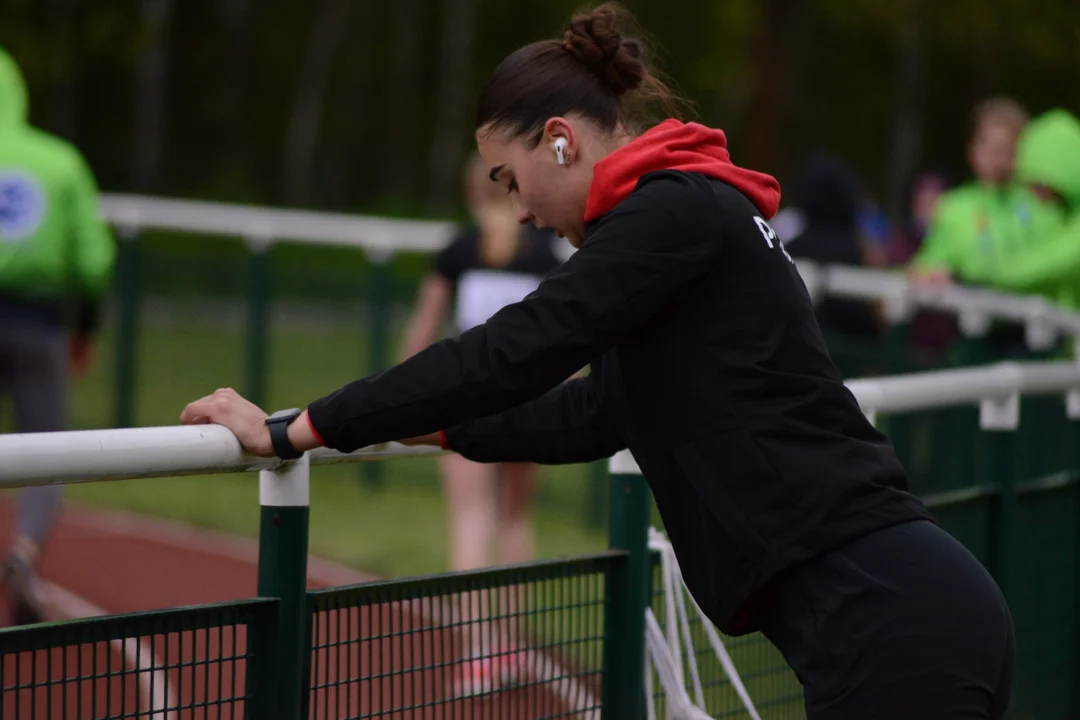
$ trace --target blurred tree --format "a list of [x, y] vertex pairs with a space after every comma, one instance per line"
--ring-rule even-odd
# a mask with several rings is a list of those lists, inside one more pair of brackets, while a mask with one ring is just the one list
[[[460, 203], [459, 167], [470, 145], [471, 115], [479, 89], [494, 65], [513, 49], [538, 38], [557, 37], [582, 0], [420, 0], [323, 0], [308, 4], [220, 0], [216, 3], [180, 3], [173, 0], [5, 0], [0, 3], [0, 43], [13, 53], [29, 80], [32, 121], [79, 141], [105, 188], [243, 201], [288, 203], [377, 212], [450, 215]], [[1011, 93], [1036, 113], [1058, 104], [1080, 110], [1073, 88], [1080, 82], [1080, 4], [1072, 0], [910, 0], [892, 4], [871, 0], [622, 0], [656, 42], [660, 67], [693, 103], [688, 117], [725, 129], [735, 161], [774, 172], [785, 183], [808, 150], [823, 145], [847, 159], [893, 211], [915, 165], [924, 160], [962, 172], [970, 108], [980, 96]]]
[[470, 141], [472, 97], [472, 66], [479, 0], [442, 0], [442, 30], [438, 52], [438, 68], [435, 87], [435, 124], [429, 164], [429, 204], [438, 211], [449, 211], [460, 197], [461, 171], [466, 153], [466, 141]]
[[254, 140], [249, 129], [254, 116], [251, 105], [252, 95], [249, 88], [253, 64], [253, 17], [251, 0], [223, 0], [219, 7], [220, 21], [224, 29], [223, 38], [216, 48], [220, 63], [218, 101], [222, 126], [221, 131], [217, 136], [222, 144], [218, 175], [235, 188], [242, 183], [253, 154]]
[[351, 0], [322, 0], [318, 4], [295, 88], [286, 138], [282, 176], [282, 200], [288, 205], [307, 205], [311, 200], [314, 166], [327, 98], [328, 85], [334, 60], [345, 37], [350, 9]]
[[422, 83], [427, 47], [425, 43], [427, 13], [432, 2], [421, 0], [394, 0], [391, 11], [389, 52], [384, 68], [386, 75], [385, 127], [373, 149], [377, 147], [382, 154], [384, 194], [390, 200], [413, 200], [420, 196], [420, 180], [427, 143], [420, 130], [423, 126], [421, 116], [427, 109], [426, 99], [432, 94], [433, 88]]
[[53, 51], [50, 55], [53, 79], [50, 106], [50, 130], [60, 136], [76, 142], [77, 103], [76, 99], [75, 44], [76, 0], [51, 0], [49, 10], [52, 28], [51, 33]]
[[330, 206], [345, 208], [355, 205], [358, 199], [373, 192], [379, 174], [369, 171], [372, 164], [380, 162], [382, 158], [373, 150], [371, 139], [382, 131], [382, 116], [378, 109], [378, 80], [386, 74], [381, 72], [378, 60], [384, 50], [380, 43], [383, 36], [381, 11], [390, 10], [387, 6], [374, 0], [355, 0], [347, 43], [337, 67], [338, 74], [334, 92], [328, 100], [336, 111], [328, 114], [326, 134], [325, 195]]
[[781, 169], [790, 150], [787, 136], [783, 131], [791, 112], [793, 76], [791, 66], [791, 50], [801, 26], [800, 20], [807, 6], [802, 0], [761, 0], [757, 5], [758, 14], [754, 36], [749, 48], [750, 95], [744, 117], [743, 162], [753, 167], [774, 173]]
[[140, 192], [155, 192], [160, 171], [167, 124], [166, 110], [168, 93], [169, 37], [174, 5], [173, 0], [143, 0], [140, 4], [140, 27], [142, 46], [137, 66], [137, 86], [135, 100], [135, 140], [131, 161], [132, 173], [131, 182], [134, 189]]

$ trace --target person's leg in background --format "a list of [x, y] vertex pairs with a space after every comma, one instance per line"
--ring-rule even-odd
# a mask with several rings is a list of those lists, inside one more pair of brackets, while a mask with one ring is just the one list
[[455, 454], [440, 456], [439, 461], [447, 504], [450, 541], [450, 569], [455, 571], [476, 569], [490, 565], [490, 549], [496, 526], [496, 508], [492, 478], [493, 466], [477, 463]]
[[[497, 522], [493, 476], [496, 466], [472, 462], [454, 453], [438, 458], [447, 504], [450, 569], [454, 571], [470, 570], [489, 566], [491, 546]], [[464, 623], [463, 644], [463, 662], [455, 668], [452, 693], [460, 697], [492, 691], [495, 681], [490, 655], [493, 627], [485, 619], [488, 615], [488, 590], [465, 593], [456, 600], [452, 612], [454, 623]]]
[[538, 467], [530, 463], [505, 463], [500, 466], [498, 493], [498, 518], [496, 560], [499, 564], [511, 564], [525, 562], [533, 559], [535, 550], [533, 525], [530, 511]]
[[[500, 564], [512, 564], [526, 562], [535, 558], [535, 541], [531, 511], [538, 466], [530, 463], [506, 463], [499, 466], [498, 495], [498, 525], [496, 535], [496, 562]], [[505, 625], [505, 636], [501, 638], [507, 650], [512, 650], [524, 644], [524, 639], [520, 637], [518, 613], [526, 608], [525, 588], [520, 586], [506, 587], [503, 593], [505, 599], [501, 614], [511, 619]]]
[[[67, 428], [68, 396], [68, 348], [66, 335], [61, 328], [27, 323], [4, 328], [0, 351], [4, 359], [5, 381], [14, 404], [16, 432], [24, 433], [61, 431]], [[61, 507], [63, 489], [60, 484], [22, 489], [19, 494], [15, 535], [0, 578], [9, 595], [13, 620], [17, 625], [38, 622], [44, 619], [38, 576], [40, 562]]]

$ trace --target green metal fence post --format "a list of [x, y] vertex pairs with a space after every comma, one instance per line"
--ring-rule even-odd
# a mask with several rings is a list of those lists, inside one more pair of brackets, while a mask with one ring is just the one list
[[[949, 479], [949, 488], [956, 488], [968, 486], [977, 483], [976, 472], [979, 438], [973, 422], [974, 414], [971, 407], [960, 407], [941, 410], [935, 417], [935, 436], [940, 438], [944, 461], [935, 468]], [[956, 350], [956, 359], [960, 366], [971, 366], [986, 363], [988, 356], [986, 338], [991, 325], [989, 316], [980, 313], [962, 312], [958, 318], [958, 327], [960, 334]], [[935, 453], [935, 459], [940, 456]]]
[[[915, 309], [906, 293], [906, 286], [903, 294], [885, 298], [883, 305], [883, 315], [889, 326], [885, 345], [886, 355], [884, 366], [889, 374], [896, 374], [910, 371], [910, 322]], [[898, 457], [905, 466], [910, 466], [912, 454], [912, 419], [905, 414], [883, 418], [880, 429], [887, 435]]]
[[246, 704], [244, 718], [276, 718], [274, 709], [277, 702], [278, 643], [279, 605], [274, 605], [271, 612], [259, 612], [256, 621], [247, 627], [247, 653], [248, 659], [245, 670], [246, 686]]
[[278, 470], [260, 472], [260, 501], [261, 507], [258, 580], [258, 595], [279, 599], [277, 640], [269, 670], [274, 681], [264, 684], [273, 688], [277, 717], [284, 719], [307, 717], [310, 658], [311, 618], [307, 604], [306, 586], [310, 497], [309, 486], [310, 462], [307, 455], [299, 460], [287, 464]]
[[249, 287], [247, 332], [245, 352], [246, 368], [245, 378], [246, 388], [246, 398], [259, 407], [265, 407], [268, 368], [270, 284], [269, 277], [269, 240], [261, 237], [249, 237], [245, 240], [249, 250]]
[[[1080, 484], [1073, 484], [1074, 517], [1073, 528], [1073, 590], [1074, 604], [1072, 658], [1072, 694], [1070, 699], [1072, 710], [1069, 716], [1080, 717]], [[1066, 413], [1069, 424], [1066, 440], [1069, 446], [1068, 451], [1069, 470], [1074, 473], [1080, 471], [1080, 389], [1069, 391], [1066, 398]], [[1071, 338], [1074, 347], [1080, 344], [1080, 338]]]
[[605, 590], [604, 649], [604, 674], [602, 682], [602, 717], [638, 720], [645, 717], [644, 671], [645, 665], [645, 610], [649, 606], [650, 580], [650, 560], [648, 548], [648, 530], [650, 518], [650, 495], [647, 485], [630, 452], [622, 451], [610, 461], [611, 483], [611, 512], [609, 526], [609, 544], [612, 549], [626, 550], [629, 555], [625, 564], [621, 564]]
[[115, 358], [115, 400], [113, 426], [117, 428], [126, 428], [134, 426], [135, 410], [136, 366], [140, 294], [141, 254], [138, 232], [134, 227], [122, 227], [118, 234], [120, 241], [117, 248], [116, 279], [118, 313]]
[[585, 502], [583, 519], [586, 527], [598, 529], [602, 527], [608, 510], [605, 495], [605, 487], [608, 482], [608, 473], [605, 461], [598, 461], [589, 464], [587, 470]]
[[[390, 311], [393, 277], [391, 262], [392, 252], [388, 249], [381, 248], [368, 251], [371, 262], [371, 272], [368, 296], [369, 335], [368, 340], [368, 352], [369, 372], [378, 372], [384, 369], [390, 364], [389, 340]], [[383, 478], [383, 463], [360, 463], [360, 471], [362, 480], [371, 486], [380, 486]]]
[[1015, 523], [1016, 501], [1012, 440], [1020, 421], [1020, 398], [1017, 393], [1007, 396], [984, 399], [980, 404], [979, 417], [980, 434], [979, 438], [980, 454], [979, 484], [993, 485], [999, 488], [992, 520], [989, 524], [990, 540], [989, 569], [1008, 601], [1010, 597], [1010, 569], [1011, 535]]

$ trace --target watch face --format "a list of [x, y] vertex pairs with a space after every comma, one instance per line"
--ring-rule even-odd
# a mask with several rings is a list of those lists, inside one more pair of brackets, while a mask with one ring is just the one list
[[301, 411], [298, 409], [294, 408], [292, 409], [280, 410], [269, 416], [268, 420], [278, 420], [295, 417], [299, 415]]

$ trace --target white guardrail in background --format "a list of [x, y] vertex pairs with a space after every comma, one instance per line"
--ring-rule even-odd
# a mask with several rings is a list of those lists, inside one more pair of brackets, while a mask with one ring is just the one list
[[[0, 489], [34, 485], [230, 472], [278, 470], [288, 465], [273, 459], [256, 458], [243, 452], [235, 437], [224, 426], [208, 425], [75, 431], [50, 433], [0, 435]], [[979, 405], [981, 424], [983, 428], [1012, 429], [1018, 425], [1020, 395], [1065, 395], [1068, 417], [1080, 419], [1080, 365], [1069, 362], [1004, 363], [980, 367], [853, 380], [846, 382], [865, 414], [873, 420], [879, 415], [950, 406]], [[391, 457], [441, 454], [441, 449], [408, 447], [393, 443], [345, 454], [322, 448], [307, 454], [311, 465], [387, 459]], [[614, 472], [635, 472], [631, 458], [621, 452], [622, 464], [612, 464]]]
[[[121, 231], [121, 237], [129, 237], [143, 228], [234, 236], [246, 239], [252, 246], [263, 247], [281, 241], [318, 245], [355, 247], [380, 260], [400, 251], [433, 253], [446, 245], [456, 229], [452, 222], [425, 221], [283, 209], [117, 194], [102, 194], [101, 203], [104, 216]], [[953, 286], [936, 288], [910, 285], [902, 273], [891, 270], [817, 265], [800, 259], [797, 266], [814, 300], [819, 301], [826, 296], [882, 302], [887, 319], [894, 323], [909, 318], [915, 309], [923, 308], [956, 313], [965, 335], [981, 335], [993, 320], [1013, 321], [1026, 327], [1028, 345], [1035, 349], [1049, 348], [1060, 336], [1080, 336], [1080, 314], [1063, 311], [1039, 296], [1019, 296], [987, 290]]]
[[153, 229], [233, 236], [267, 244], [283, 241], [314, 245], [355, 247], [377, 255], [403, 251], [435, 252], [443, 247], [457, 227], [452, 223], [444, 221], [423, 221], [240, 205], [201, 201], [180, 200], [120, 194], [103, 194], [100, 199], [103, 215], [123, 233]]

